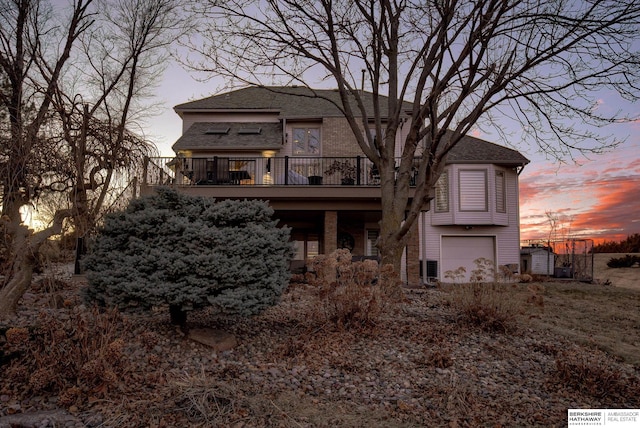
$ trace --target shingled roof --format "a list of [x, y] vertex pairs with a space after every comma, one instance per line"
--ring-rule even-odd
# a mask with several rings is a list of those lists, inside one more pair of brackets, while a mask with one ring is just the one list
[[[249, 111], [269, 111], [278, 112], [280, 117], [289, 119], [296, 118], [344, 117], [337, 105], [341, 105], [340, 97], [337, 90], [316, 89], [312, 90], [306, 87], [250, 87], [181, 104], [174, 107], [175, 111], [180, 115], [186, 112], [204, 112], [212, 110]], [[373, 94], [369, 92], [362, 92], [364, 105], [368, 108], [373, 106]], [[387, 117], [387, 97], [381, 96], [381, 117]], [[405, 101], [405, 109], [409, 110], [412, 104]], [[373, 116], [373, 109], [367, 111], [368, 116]]]
[[[173, 109], [181, 116], [185, 113], [232, 112], [273, 112], [286, 119], [305, 118], [344, 117], [340, 110], [334, 103], [341, 105], [338, 90], [312, 89], [305, 87], [249, 87], [177, 105]], [[282, 147], [282, 123], [218, 123], [196, 122], [173, 145], [173, 150], [276, 150]], [[516, 150], [470, 136], [466, 136], [448, 153], [446, 163], [490, 163], [508, 166], [520, 166], [528, 164], [529, 160]], [[250, 127], [261, 128], [260, 136], [243, 134], [238, 130]], [[227, 134], [214, 134], [205, 132], [213, 127], [229, 127]], [[373, 94], [365, 91], [362, 96], [366, 106], [373, 106]], [[386, 117], [386, 97], [382, 97], [381, 108], [381, 116]], [[411, 109], [411, 103], [405, 102], [406, 110]]]
[[474, 137], [466, 135], [460, 141], [447, 155], [446, 160], [447, 164], [458, 163], [488, 163], [509, 166], [523, 166], [529, 163], [529, 160], [516, 150], [496, 144]]
[[282, 142], [282, 125], [277, 122], [196, 122], [177, 140], [172, 147], [174, 151], [185, 150], [277, 150], [281, 148]]

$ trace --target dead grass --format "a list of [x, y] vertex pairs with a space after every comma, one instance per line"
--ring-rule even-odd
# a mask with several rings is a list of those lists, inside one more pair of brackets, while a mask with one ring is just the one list
[[537, 329], [544, 329], [558, 334], [574, 342], [599, 348], [630, 363], [640, 367], [640, 291], [631, 289], [575, 282], [565, 282], [561, 283], [546, 283], [543, 291], [544, 311], [539, 317], [531, 318], [528, 323]]
[[449, 294], [450, 298], [449, 303], [455, 307], [459, 313], [459, 321], [467, 325], [479, 328], [487, 332], [507, 333], [514, 330], [516, 326], [516, 316], [522, 311], [527, 299], [527, 293], [522, 290], [522, 286], [514, 284], [484, 283], [473, 283], [469, 284], [454, 284], [443, 287]]
[[607, 267], [607, 262], [613, 258], [619, 258], [624, 257], [630, 254], [640, 257], [640, 253], [603, 253], [601, 254], [595, 254], [594, 261], [594, 274], [595, 278], [598, 283], [608, 283], [619, 288], [626, 288], [640, 291], [640, 267], [614, 268]]
[[568, 349], [556, 354], [556, 368], [551, 377], [555, 382], [559, 382], [576, 390], [590, 395], [599, 399], [610, 398], [624, 406], [625, 400], [636, 395], [640, 386], [637, 377], [630, 377], [621, 371], [611, 367], [609, 363], [603, 355], [599, 353], [588, 354], [576, 349]]
[[197, 375], [185, 375], [170, 381], [176, 406], [176, 412], [186, 414], [191, 427], [231, 426], [246, 427], [253, 426], [312, 427], [361, 427], [363, 419], [378, 426], [402, 426], [388, 420], [388, 415], [384, 412], [373, 411], [365, 406], [345, 408], [340, 402], [330, 405], [308, 396], [290, 391], [270, 397], [254, 394], [233, 383], [221, 380], [216, 376], [203, 372]]
[[63, 319], [59, 318], [55, 312], [44, 310], [39, 313], [37, 324], [30, 329], [22, 327], [11, 328], [6, 331], [7, 353], [16, 356], [6, 370], [5, 375], [10, 382], [22, 384], [26, 393], [35, 394], [52, 391], [57, 393], [59, 402], [66, 406], [76, 404], [83, 396], [90, 395], [100, 397], [116, 385], [123, 372], [127, 370], [126, 361], [123, 357], [124, 341], [118, 337], [119, 324], [123, 323], [117, 310], [102, 312], [94, 309], [86, 312], [78, 311]]
[[442, 288], [449, 293], [449, 302], [458, 309], [461, 321], [468, 325], [478, 327], [485, 331], [506, 333], [513, 330], [518, 324], [538, 330], [548, 331], [560, 335], [569, 341], [603, 350], [630, 364], [640, 367], [640, 290], [576, 282], [547, 282], [543, 284], [518, 284], [514, 285], [496, 284], [467, 284], [447, 285]]
[[[229, 320], [226, 327], [234, 328], [244, 343], [240, 348], [264, 351], [264, 358], [251, 364], [278, 364], [283, 373], [293, 367], [328, 370], [357, 377], [364, 372], [376, 373], [393, 364], [403, 366], [401, 380], [429, 379], [429, 383], [412, 385], [417, 397], [429, 397], [421, 409], [402, 399], [389, 399], [387, 407], [367, 405], [362, 400], [346, 400], [336, 395], [308, 394], [301, 390], [270, 390], [268, 375], [262, 384], [249, 377], [242, 381], [243, 365], [228, 364], [220, 369], [209, 351], [195, 348], [194, 354], [208, 362], [202, 365], [181, 360], [177, 344], [191, 350], [191, 345], [173, 336], [170, 327], [153, 318], [122, 319], [117, 313], [102, 313], [65, 307], [49, 310], [30, 328], [16, 327], [0, 331], [6, 353], [0, 367], [18, 386], [7, 393], [29, 396], [36, 392], [58, 398], [58, 404], [86, 409], [96, 405], [103, 416], [103, 426], [203, 426], [273, 426], [292, 427], [427, 426], [428, 419], [450, 426], [490, 426], [562, 425], [566, 402], [595, 407], [604, 402], [637, 405], [638, 373], [640, 366], [640, 290], [584, 283], [562, 282], [460, 286], [444, 286], [439, 290], [413, 290], [407, 294], [420, 309], [407, 305], [392, 314], [379, 310], [377, 295], [371, 294], [371, 277], [363, 271], [332, 267], [326, 272], [338, 275], [332, 279], [333, 287], [325, 290], [319, 284], [291, 287], [283, 303], [240, 327]], [[512, 380], [550, 397], [548, 407], [531, 413], [531, 419], [517, 419], [512, 409], [526, 409], [536, 404], [519, 395], [503, 395], [504, 384], [482, 387], [481, 380], [499, 381], [522, 366], [522, 374]], [[509, 342], [534, 335], [538, 337], [514, 350]], [[624, 372], [609, 356], [636, 365]], [[51, 363], [71, 363], [52, 371], [46, 369]], [[398, 352], [386, 358], [384, 352], [392, 347]], [[55, 287], [43, 287], [39, 292], [51, 294]], [[539, 373], [536, 385], [525, 382]], [[486, 365], [494, 359], [502, 362], [502, 366]], [[406, 361], [398, 358], [406, 352], [410, 356]], [[518, 363], [509, 366], [511, 354]], [[380, 377], [376, 382], [396, 382]], [[122, 349], [122, 338], [130, 345]], [[138, 353], [128, 359], [130, 349]], [[635, 275], [639, 269], [625, 273]], [[170, 369], [175, 362], [180, 368]]]

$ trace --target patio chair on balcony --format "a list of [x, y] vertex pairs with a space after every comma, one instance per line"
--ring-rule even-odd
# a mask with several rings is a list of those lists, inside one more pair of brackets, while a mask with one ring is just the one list
[[230, 183], [229, 159], [214, 157], [215, 158], [204, 159], [193, 159], [194, 173], [194, 182], [198, 185], [211, 185], [226, 184]]
[[370, 170], [369, 173], [369, 184], [372, 185], [380, 185], [381, 181], [381, 179], [379, 171], [376, 165], [372, 165]]

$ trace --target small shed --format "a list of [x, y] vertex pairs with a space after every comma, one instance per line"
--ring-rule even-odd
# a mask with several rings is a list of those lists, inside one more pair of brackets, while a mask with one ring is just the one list
[[521, 248], [520, 255], [520, 269], [522, 273], [542, 275], [554, 275], [555, 261], [555, 254], [552, 249], [546, 246], [538, 245], [534, 245]]

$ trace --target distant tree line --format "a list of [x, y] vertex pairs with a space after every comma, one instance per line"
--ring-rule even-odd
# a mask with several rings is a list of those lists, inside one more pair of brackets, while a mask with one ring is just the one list
[[593, 251], [595, 253], [640, 253], [640, 234], [633, 234], [628, 236], [625, 240], [617, 242], [611, 241], [605, 241], [602, 243], [594, 246]]

